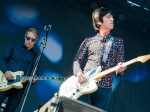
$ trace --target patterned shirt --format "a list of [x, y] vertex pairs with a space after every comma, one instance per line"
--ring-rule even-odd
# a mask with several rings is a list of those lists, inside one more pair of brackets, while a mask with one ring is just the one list
[[[73, 64], [73, 71], [74, 75], [79, 75], [79, 73], [86, 73], [92, 69], [98, 66], [101, 66], [103, 71], [109, 68], [113, 67], [119, 63], [120, 62], [124, 62], [124, 44], [122, 39], [117, 37], [112, 37], [113, 36], [109, 35], [104, 38], [102, 38], [98, 33], [97, 35], [93, 37], [87, 38], [82, 42], [76, 55]], [[101, 79], [101, 80], [98, 85], [99, 86], [105, 88], [109, 88], [112, 86], [113, 76], [115, 75], [111, 74], [113, 75], [107, 75]], [[105, 50], [106, 50], [108, 43], [110, 39], [111, 38], [113, 38], [113, 41], [111, 46], [110, 47], [109, 52], [108, 52], [106, 61], [103, 61], [103, 55]]]

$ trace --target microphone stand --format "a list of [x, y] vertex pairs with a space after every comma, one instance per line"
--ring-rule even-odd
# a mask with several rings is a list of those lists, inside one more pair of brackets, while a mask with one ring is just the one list
[[46, 46], [47, 40], [48, 36], [47, 38], [49, 31], [51, 30], [51, 26], [53, 25], [47, 25], [49, 26], [45, 26], [44, 29], [46, 33], [46, 37], [41, 41], [43, 42], [41, 42], [39, 47], [41, 48], [42, 46], [42, 49], [40, 50], [36, 60], [31, 74], [31, 78], [29, 79], [30, 81], [29, 80], [24, 94], [24, 96], [23, 103], [21, 107], [20, 112], [24, 111], [23, 110], [24, 105], [28, 94], [29, 92], [29, 90], [31, 86], [32, 82], [34, 79], [35, 75], [38, 65], [39, 62], [42, 54]]

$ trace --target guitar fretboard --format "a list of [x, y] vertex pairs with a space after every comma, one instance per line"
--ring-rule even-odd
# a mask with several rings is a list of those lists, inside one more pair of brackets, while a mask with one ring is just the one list
[[[99, 81], [101, 78], [105, 76], [115, 72], [117, 67], [116, 65], [115, 67], [113, 67], [104, 71], [103, 71], [98, 74], [97, 73], [92, 75], [92, 79]], [[138, 62], [137, 58], [133, 59], [124, 63], [124, 67], [126, 67], [136, 62]]]
[[64, 81], [66, 79], [63, 77], [46, 77], [42, 76], [40, 77], [36, 77], [32, 78], [34, 77], [24, 76], [17, 76], [17, 78], [19, 78], [21, 80], [33, 80], [31, 79], [40, 80], [57, 80]]

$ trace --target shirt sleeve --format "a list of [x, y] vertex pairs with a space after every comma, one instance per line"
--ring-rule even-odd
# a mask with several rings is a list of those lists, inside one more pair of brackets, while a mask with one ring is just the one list
[[7, 70], [8, 72], [7, 64], [8, 66], [8, 61], [10, 58], [12, 54], [12, 46], [10, 46], [7, 48], [1, 53], [0, 58], [0, 70], [5, 73]]
[[79, 76], [82, 72], [83, 74], [83, 67], [82, 69], [83, 60], [86, 60], [87, 50], [88, 50], [87, 45], [88, 39], [85, 39], [81, 44], [78, 50], [73, 63], [73, 74], [77, 76]]
[[[125, 62], [124, 53], [124, 43], [123, 39], [119, 38], [117, 44], [118, 42], [118, 49], [117, 47], [118, 51], [117, 49], [116, 61], [116, 65], [121, 62], [121, 63]], [[115, 73], [119, 76], [122, 76], [118, 74], [124, 74], [124, 70], [122, 73]]]

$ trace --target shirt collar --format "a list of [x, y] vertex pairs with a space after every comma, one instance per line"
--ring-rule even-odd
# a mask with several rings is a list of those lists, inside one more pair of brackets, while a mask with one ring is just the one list
[[111, 34], [106, 35], [108, 36], [102, 37], [98, 32], [96, 36], [98, 38], [99, 38], [101, 42], [106, 42], [110, 39], [111, 35]]

